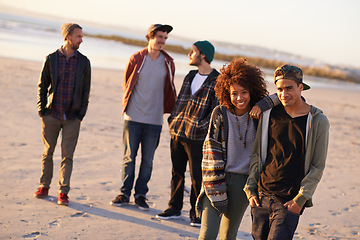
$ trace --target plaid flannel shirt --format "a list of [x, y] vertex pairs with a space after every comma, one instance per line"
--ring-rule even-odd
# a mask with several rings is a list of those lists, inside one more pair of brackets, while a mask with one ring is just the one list
[[217, 70], [213, 69], [213, 70], [198, 90], [193, 96], [191, 93], [191, 83], [198, 71], [194, 70], [190, 71], [185, 78], [174, 108], [168, 119], [170, 133], [172, 138], [187, 141], [196, 141], [203, 142], [207, 134], [211, 114], [214, 108], [219, 104], [218, 100], [215, 96], [214, 88], [216, 83], [216, 79], [219, 74]]
[[62, 120], [68, 120], [69, 117], [68, 114], [70, 110], [73, 99], [73, 95], [76, 77], [76, 70], [78, 59], [78, 53], [76, 50], [68, 60], [61, 47], [58, 52], [59, 56], [58, 67], [58, 86], [56, 91], [54, 95], [53, 110], [52, 108], [51, 114], [54, 118]]

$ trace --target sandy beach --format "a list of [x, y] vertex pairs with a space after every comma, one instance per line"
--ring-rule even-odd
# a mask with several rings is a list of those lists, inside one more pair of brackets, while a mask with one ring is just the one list
[[[60, 157], [59, 141], [54, 157], [54, 176], [48, 198], [36, 199], [33, 195], [38, 185], [43, 144], [41, 140], [41, 124], [36, 105], [37, 83], [43, 62], [36, 62], [6, 58], [0, 58], [0, 118], [1, 122], [0, 141], [0, 239], [192, 239], [196, 239], [200, 230], [189, 225], [188, 211], [190, 207], [188, 193], [185, 194], [182, 216], [179, 220], [165, 221], [156, 219], [155, 215], [165, 209], [169, 199], [171, 171], [170, 152], [169, 147], [170, 137], [165, 115], [160, 144], [155, 155], [154, 166], [148, 194], [149, 211], [142, 211], [134, 206], [132, 196], [130, 205], [123, 207], [113, 207], [108, 204], [118, 194], [121, 183], [121, 169], [123, 152], [122, 137], [123, 118], [121, 114], [122, 84], [123, 72], [114, 70], [92, 69], [92, 86], [88, 112], [82, 123], [80, 136], [74, 158], [74, 167], [71, 180], [70, 203], [68, 207], [57, 206], [57, 186]], [[358, 163], [360, 159], [360, 91], [348, 89], [314, 88], [304, 93], [306, 100], [324, 111], [331, 123], [330, 141], [326, 169], [313, 199], [314, 207], [306, 210], [301, 218], [294, 239], [360, 239], [360, 169]], [[238, 233], [238, 239], [251, 239], [251, 222], [248, 208]], [[176, 76], [177, 91], [179, 91], [183, 76]], [[273, 84], [269, 83], [269, 92], [274, 92]], [[189, 189], [189, 173], [186, 184]]]

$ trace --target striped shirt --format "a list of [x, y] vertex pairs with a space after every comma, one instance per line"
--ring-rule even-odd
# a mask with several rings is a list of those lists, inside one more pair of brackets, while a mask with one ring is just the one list
[[78, 51], [74, 51], [71, 57], [67, 58], [61, 46], [58, 52], [59, 53], [58, 72], [57, 86], [56, 91], [54, 95], [53, 107], [51, 113], [54, 118], [61, 120], [69, 120], [68, 114], [71, 108], [76, 77], [76, 70], [78, 59]]

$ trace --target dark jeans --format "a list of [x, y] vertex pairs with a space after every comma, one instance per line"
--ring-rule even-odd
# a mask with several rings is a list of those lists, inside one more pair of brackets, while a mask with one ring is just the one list
[[123, 167], [122, 175], [123, 185], [120, 190], [122, 194], [130, 197], [133, 186], [135, 175], [135, 166], [137, 153], [141, 143], [141, 162], [138, 177], [136, 181], [134, 197], [142, 196], [146, 197], [146, 193], [148, 192], [148, 187], [147, 185], [151, 177], [152, 171], [154, 154], [159, 142], [162, 126], [160, 125], [147, 124], [130, 121], [125, 120], [124, 124], [123, 137], [124, 150]]
[[199, 194], [201, 189], [202, 175], [201, 169], [202, 153], [202, 147], [203, 143], [189, 143], [177, 140], [171, 139], [171, 152], [172, 168], [171, 191], [171, 197], [169, 203], [169, 208], [172, 208], [178, 211], [181, 211], [183, 204], [184, 189], [185, 179], [185, 173], [188, 160], [189, 164], [191, 179], [191, 183], [190, 204], [191, 202], [190, 216], [195, 216], [195, 206], [196, 200]]
[[290, 240], [292, 239], [298, 224], [299, 219], [299, 215], [289, 211], [284, 207], [282, 202], [278, 201], [273, 195], [264, 195], [266, 196], [260, 194], [260, 207], [251, 207], [252, 223], [252, 235], [255, 240], [265, 240], [269, 239], [280, 240]]

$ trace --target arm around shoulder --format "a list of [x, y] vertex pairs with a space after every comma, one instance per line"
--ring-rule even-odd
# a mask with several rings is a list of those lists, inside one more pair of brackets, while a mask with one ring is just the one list
[[268, 96], [267, 96], [257, 102], [256, 104], [261, 110], [263, 112], [276, 106], [280, 104], [281, 103], [276, 93], [273, 94]]

